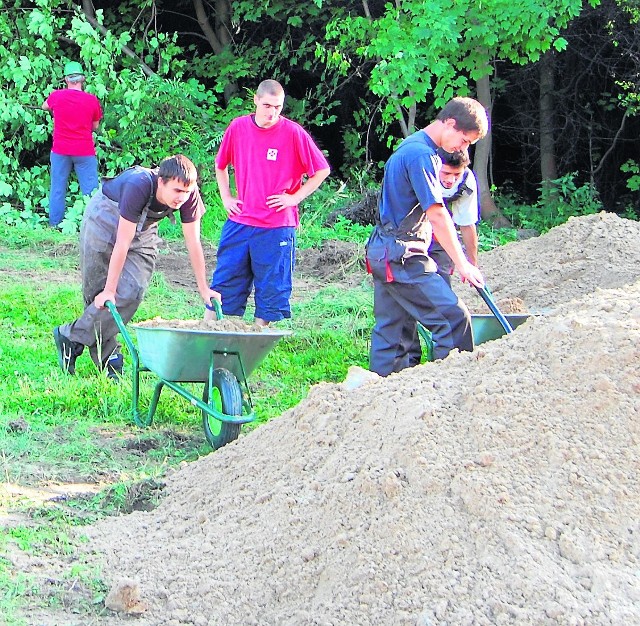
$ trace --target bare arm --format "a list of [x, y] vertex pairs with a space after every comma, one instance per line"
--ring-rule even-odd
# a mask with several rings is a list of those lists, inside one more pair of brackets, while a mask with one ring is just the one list
[[478, 238], [475, 224], [464, 226], [459, 227], [467, 258], [474, 266], [478, 267]]
[[285, 210], [283, 209], [299, 205], [302, 201], [314, 192], [330, 174], [330, 168], [319, 170], [305, 182], [295, 194], [290, 195], [286, 193], [270, 195], [267, 199], [267, 205], [277, 211]]
[[213, 298], [221, 302], [220, 294], [210, 288], [206, 272], [206, 267], [203, 250], [200, 237], [200, 220], [190, 223], [183, 223], [182, 228], [187, 249], [199, 292], [205, 304], [211, 305], [211, 299]]
[[443, 205], [439, 204], [432, 204], [427, 211], [427, 216], [432, 225], [433, 231], [439, 243], [444, 249], [452, 260], [463, 279], [468, 280], [474, 285], [480, 287], [484, 286], [484, 280], [479, 270], [468, 261], [458, 240], [454, 224], [449, 213]]
[[242, 202], [231, 194], [229, 173], [228, 171], [228, 167], [222, 169], [215, 168], [215, 173], [221, 199], [223, 206], [229, 215], [241, 213], [242, 207]]
[[103, 291], [96, 296], [94, 304], [97, 308], [102, 309], [106, 301], [110, 301], [116, 305], [116, 292], [120, 276], [122, 272], [131, 243], [135, 235], [137, 224], [124, 219], [120, 216], [118, 224], [115, 244], [110, 259], [106, 282]]

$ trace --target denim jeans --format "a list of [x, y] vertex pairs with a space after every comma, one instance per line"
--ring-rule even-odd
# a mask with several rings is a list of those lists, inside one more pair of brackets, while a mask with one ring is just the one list
[[69, 176], [73, 167], [79, 182], [81, 192], [85, 195], [89, 194], [99, 186], [97, 156], [73, 156], [57, 154], [52, 151], [50, 155], [51, 171], [51, 181], [49, 205], [49, 222], [51, 226], [57, 226], [63, 220], [65, 212], [65, 201]]

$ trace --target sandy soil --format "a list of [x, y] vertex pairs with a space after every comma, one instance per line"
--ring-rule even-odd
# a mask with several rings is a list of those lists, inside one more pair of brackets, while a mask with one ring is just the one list
[[[542, 237], [513, 244], [481, 256], [481, 265], [496, 299], [541, 312], [509, 336], [439, 362], [427, 364], [350, 390], [346, 385], [318, 384], [298, 406], [217, 452], [179, 470], [168, 479], [165, 498], [156, 510], [108, 520], [81, 532], [89, 535], [88, 551], [113, 589], [107, 604], [116, 611], [98, 623], [108, 625], [168, 626], [191, 625], [365, 626], [552, 625], [640, 625], [640, 224], [601, 214], [571, 220]], [[473, 289], [457, 286], [472, 308], [483, 309]], [[83, 623], [69, 614], [64, 626]]]
[[218, 332], [236, 332], [249, 333], [262, 332], [265, 328], [255, 324], [249, 324], [241, 319], [233, 317], [228, 317], [221, 320], [194, 320], [164, 319], [160, 317], [154, 317], [154, 318], [135, 323], [133, 327], [170, 329], [185, 330], [195, 330], [209, 332], [213, 331]]

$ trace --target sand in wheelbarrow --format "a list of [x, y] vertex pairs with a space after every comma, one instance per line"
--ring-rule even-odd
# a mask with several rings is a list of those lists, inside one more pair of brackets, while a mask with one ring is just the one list
[[[165, 497], [156, 510], [110, 519], [80, 531], [90, 538], [87, 548], [108, 585], [123, 579], [137, 581], [146, 611], [134, 619], [139, 626], [227, 624], [295, 626], [342, 625], [603, 625], [640, 624], [640, 276], [625, 258], [608, 255], [637, 246], [637, 225], [610, 223], [616, 228], [601, 231], [614, 237], [627, 228], [633, 241], [613, 242], [568, 263], [566, 276], [554, 265], [588, 230], [594, 232], [602, 217], [574, 220], [548, 236], [556, 244], [536, 250], [530, 240], [514, 245], [510, 255], [528, 269], [530, 293], [504, 295], [553, 305], [552, 313], [534, 318], [503, 339], [483, 344], [473, 353], [453, 353], [446, 360], [413, 368], [350, 391], [343, 384], [316, 384], [302, 403], [222, 449], [182, 468], [168, 478]], [[578, 298], [551, 298], [573, 288], [576, 264], [591, 274], [592, 291]], [[598, 280], [608, 267], [618, 284], [615, 289], [598, 288]], [[543, 285], [536, 263], [544, 250], [550, 277]], [[130, 624], [130, 617], [113, 614], [101, 624]], [[517, 257], [518, 245], [529, 259], [528, 264]], [[509, 275], [509, 284], [519, 284], [517, 275]]]
[[145, 328], [157, 328], [191, 330], [207, 331], [252, 333], [265, 331], [265, 327], [255, 324], [248, 324], [239, 318], [227, 317], [221, 320], [193, 320], [165, 319], [161, 317], [157, 317], [140, 322], [133, 325]]

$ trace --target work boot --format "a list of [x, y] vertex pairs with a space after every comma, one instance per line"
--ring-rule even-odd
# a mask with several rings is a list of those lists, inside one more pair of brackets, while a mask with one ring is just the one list
[[123, 355], [121, 354], [113, 353], [107, 360], [105, 364], [104, 369], [106, 372], [106, 377], [117, 382], [122, 377], [123, 365]]
[[84, 349], [84, 345], [80, 343], [72, 341], [60, 333], [60, 327], [55, 327], [53, 331], [54, 340], [57, 350], [59, 365], [64, 373], [72, 375], [75, 373], [75, 362], [77, 357], [81, 355]]

